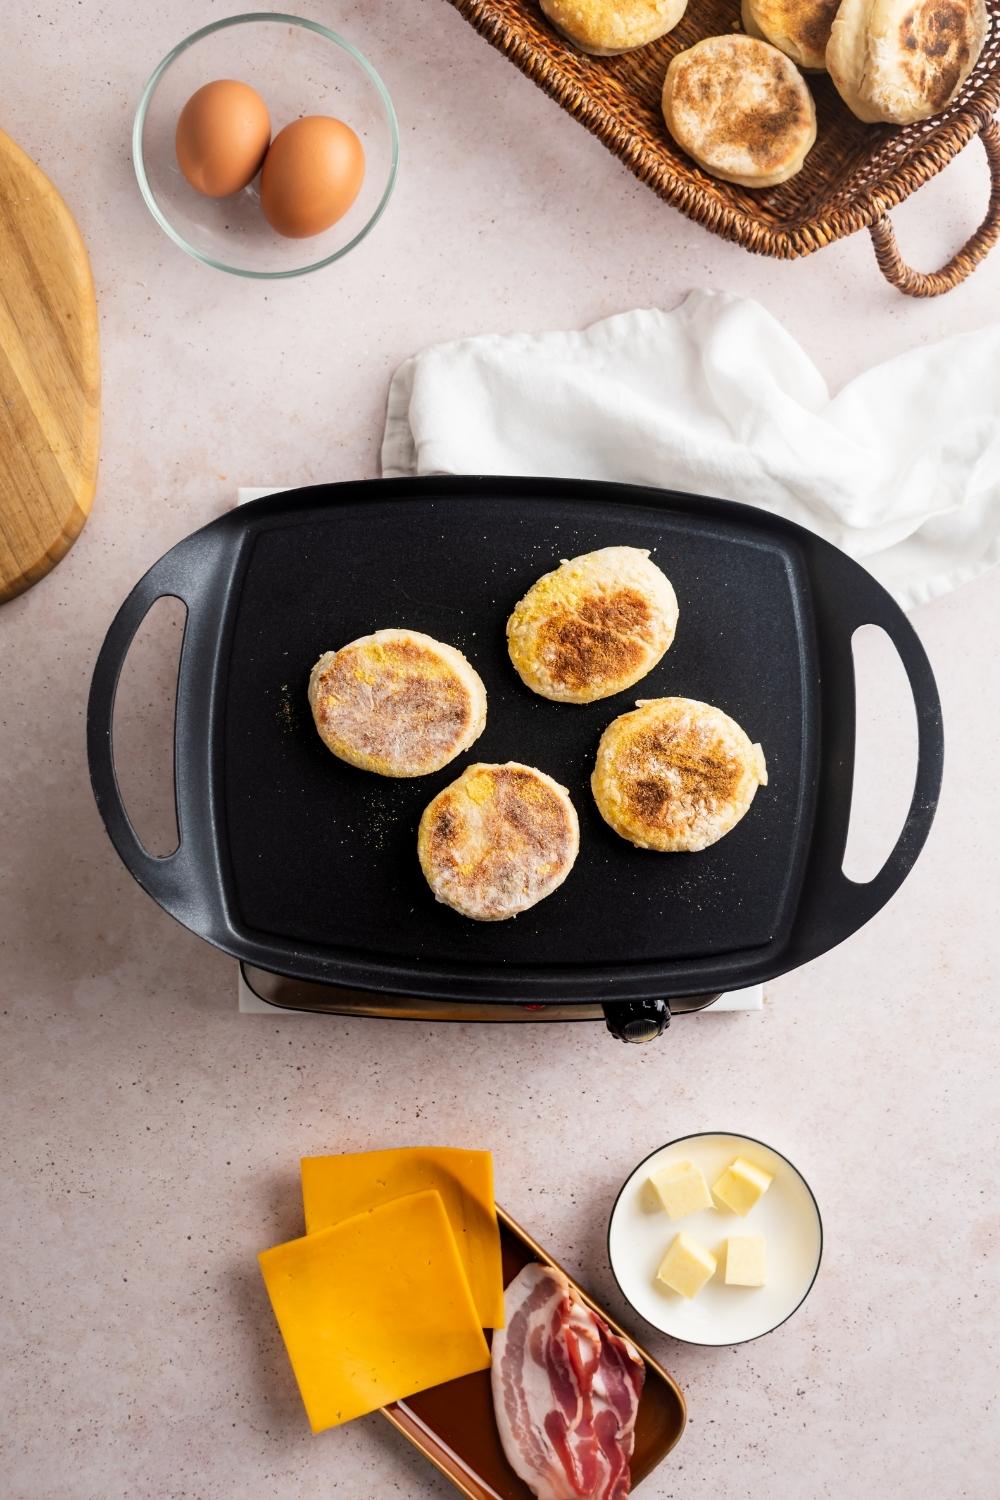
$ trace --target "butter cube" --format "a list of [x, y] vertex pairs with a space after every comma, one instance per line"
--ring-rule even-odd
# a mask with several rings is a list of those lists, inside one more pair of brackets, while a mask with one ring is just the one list
[[745, 1216], [767, 1190], [773, 1179], [773, 1174], [742, 1157], [737, 1157], [713, 1185], [713, 1193], [727, 1208], [741, 1216]]
[[658, 1269], [657, 1280], [672, 1290], [689, 1299], [695, 1297], [704, 1285], [715, 1273], [717, 1266], [716, 1257], [704, 1247], [683, 1232], [679, 1232], [670, 1245]]
[[650, 1175], [649, 1182], [654, 1195], [671, 1220], [675, 1221], [702, 1209], [714, 1207], [702, 1169], [690, 1161], [672, 1162]]
[[726, 1264], [724, 1281], [728, 1285], [759, 1287], [765, 1285], [765, 1241], [762, 1235], [728, 1237], [726, 1244]]

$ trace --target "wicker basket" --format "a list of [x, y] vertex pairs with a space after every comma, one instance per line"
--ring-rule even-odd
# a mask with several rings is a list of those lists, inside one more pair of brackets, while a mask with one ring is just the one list
[[[671, 35], [631, 53], [606, 59], [579, 54], [548, 25], [535, 0], [450, 0], [478, 31], [592, 132], [646, 184], [697, 223], [755, 252], [785, 259], [801, 257], [859, 229], [870, 229], [880, 270], [893, 285], [910, 296], [934, 296], [964, 281], [1000, 237], [1000, 129], [992, 118], [1000, 102], [1000, 0], [988, 0], [991, 28], [981, 59], [957, 102], [932, 120], [900, 128], [864, 125], [849, 112], [826, 75], [809, 75], [818, 113], [819, 137], [802, 170], [785, 184], [766, 190], [745, 189], [707, 176], [673, 143], [664, 126], [659, 103], [669, 58], [703, 37], [738, 29], [739, 0], [696, 0]], [[978, 132], [985, 147], [992, 186], [986, 218], [965, 245], [941, 271], [927, 275], [908, 268], [899, 252], [887, 212], [942, 169]]]

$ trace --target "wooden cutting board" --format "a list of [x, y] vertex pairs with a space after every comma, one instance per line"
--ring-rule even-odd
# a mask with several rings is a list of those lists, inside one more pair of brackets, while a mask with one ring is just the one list
[[14, 597], [46, 575], [73, 543], [89, 514], [96, 482], [99, 429], [99, 359], [97, 311], [89, 260], [77, 227], [62, 199], [42, 172], [9, 137], [0, 130], [0, 603]]

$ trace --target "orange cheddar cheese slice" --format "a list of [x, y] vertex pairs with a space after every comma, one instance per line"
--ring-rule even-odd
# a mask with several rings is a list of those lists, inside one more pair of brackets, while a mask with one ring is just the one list
[[313, 1432], [333, 1427], [427, 1388], [489, 1367], [490, 1356], [447, 1214], [437, 1192], [426, 1191], [378, 1206], [326, 1229], [261, 1252], [258, 1260]]
[[349, 1216], [404, 1195], [430, 1190], [438, 1191], [452, 1227], [482, 1328], [502, 1328], [504, 1309], [500, 1241], [493, 1192], [492, 1158], [489, 1152], [448, 1148], [395, 1149], [301, 1159], [303, 1201], [307, 1234], [323, 1229]]

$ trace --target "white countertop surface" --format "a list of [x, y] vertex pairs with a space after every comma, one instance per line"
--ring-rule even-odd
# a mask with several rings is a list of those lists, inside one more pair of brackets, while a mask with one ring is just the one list
[[[598, 1026], [503, 1030], [237, 1014], [231, 962], [168, 920], [130, 879], [111, 850], [89, 793], [84, 756], [84, 704], [95, 653], [115, 608], [144, 569], [181, 536], [229, 507], [237, 484], [374, 476], [388, 376], [417, 347], [478, 330], [578, 326], [630, 305], [672, 305], [694, 284], [754, 295], [787, 322], [835, 385], [877, 359], [999, 315], [1000, 251], [958, 292], [922, 305], [883, 284], [863, 235], [790, 266], [752, 257], [671, 212], [438, 0], [306, 5], [369, 52], [394, 95], [403, 129], [401, 180], [385, 221], [357, 255], [317, 276], [266, 287], [216, 274], [181, 255], [146, 215], [128, 158], [131, 115], [146, 74], [172, 43], [226, 8], [180, 0], [157, 7], [59, 0], [7, 16], [0, 65], [1, 123], [51, 176], [78, 218], [92, 257], [101, 314], [104, 391], [103, 465], [92, 520], [51, 578], [0, 611], [0, 1135], [7, 1150], [0, 1180], [0, 1458], [8, 1500], [447, 1497], [453, 1491], [377, 1416], [310, 1438], [258, 1275], [254, 1252], [300, 1230], [296, 1170], [301, 1153], [420, 1142], [491, 1146], [502, 1203], [627, 1322], [605, 1260], [605, 1226], [616, 1188], [638, 1159], [672, 1136], [714, 1128], [769, 1140], [803, 1170], [819, 1199], [827, 1237], [823, 1271], [803, 1311], [771, 1338], [731, 1350], [689, 1349], [632, 1324], [685, 1388], [691, 1419], [682, 1445], [640, 1492], [651, 1500], [992, 1498], [998, 1470], [997, 975], [1000, 941], [997, 631], [1000, 579], [997, 572], [913, 616], [939, 676], [949, 748], [944, 796], [926, 853], [892, 905], [840, 950], [770, 985], [762, 1012], [680, 1019], [657, 1046], [617, 1047]], [[163, 815], [168, 761], [167, 716], [177, 630], [151, 632], [128, 676], [122, 751], [135, 804]], [[866, 641], [863, 664], [873, 691], [860, 796], [872, 810], [867, 855], [897, 827], [912, 753], [891, 658]], [[987, 189], [976, 145], [894, 215], [906, 253], [921, 267], [942, 263], [981, 216]]]

